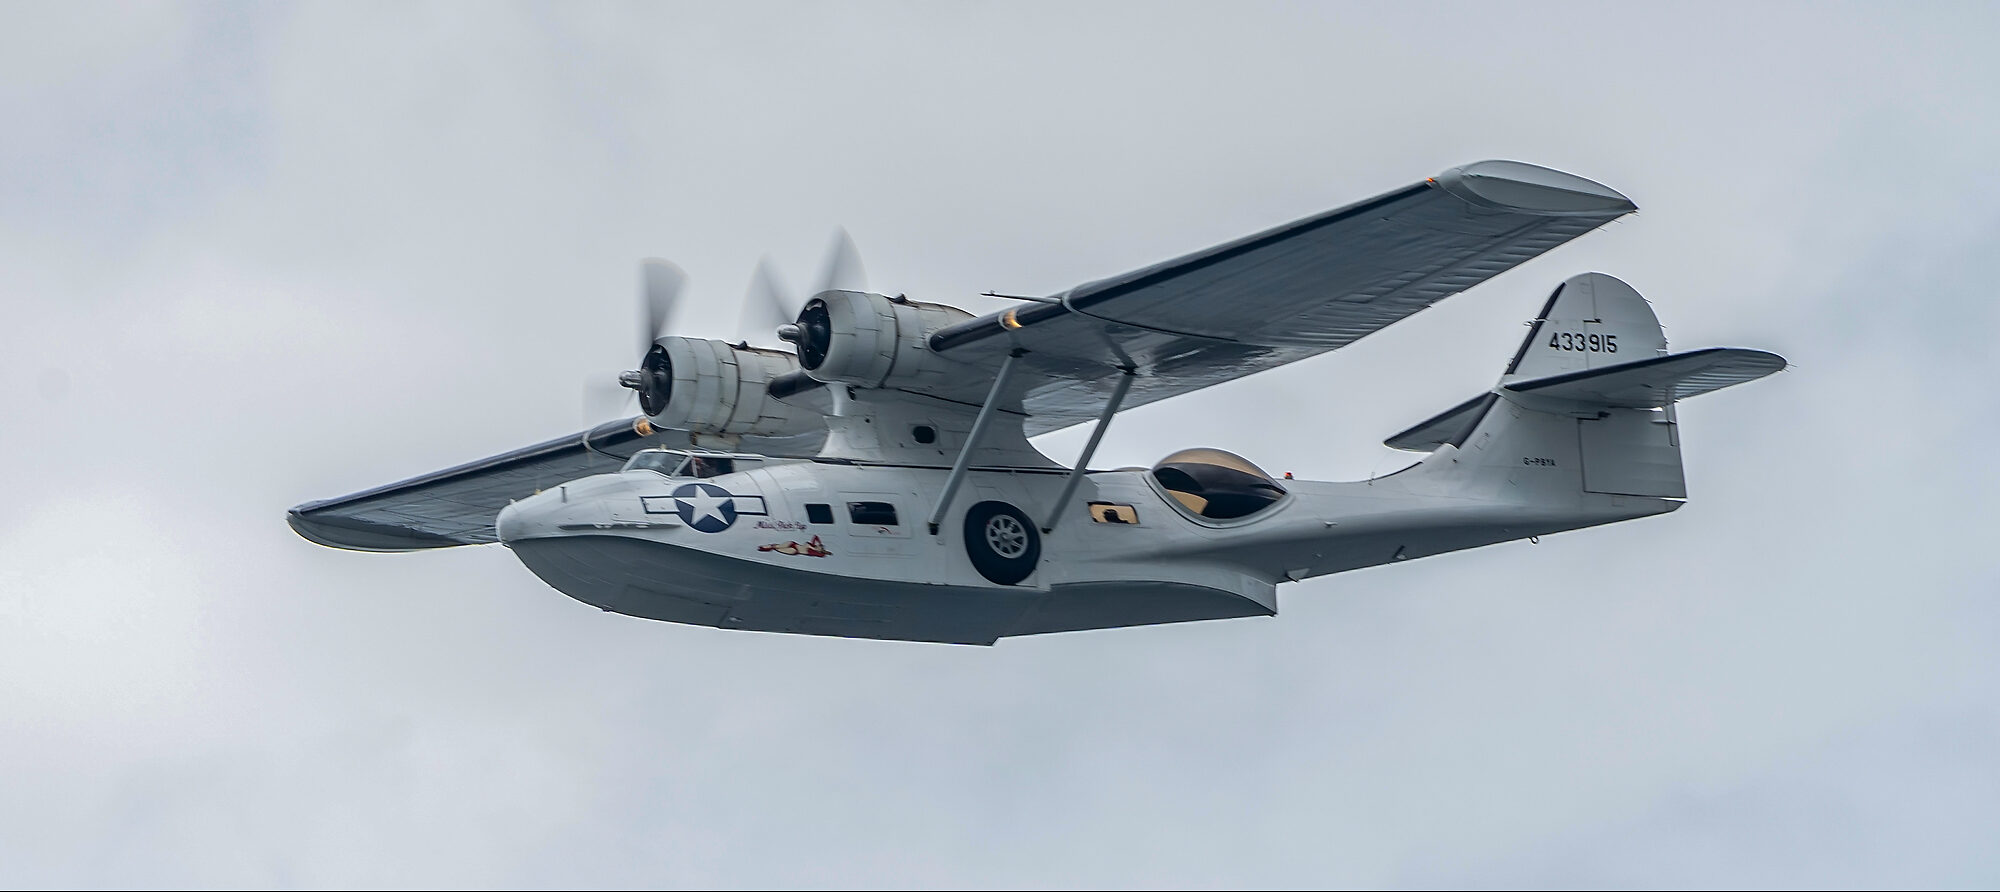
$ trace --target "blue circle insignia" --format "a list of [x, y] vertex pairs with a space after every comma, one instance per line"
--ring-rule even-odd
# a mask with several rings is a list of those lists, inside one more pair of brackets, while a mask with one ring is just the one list
[[705, 483], [689, 483], [676, 488], [671, 494], [675, 501], [675, 509], [682, 522], [690, 528], [703, 533], [716, 533], [730, 528], [738, 516], [733, 495], [719, 486]]

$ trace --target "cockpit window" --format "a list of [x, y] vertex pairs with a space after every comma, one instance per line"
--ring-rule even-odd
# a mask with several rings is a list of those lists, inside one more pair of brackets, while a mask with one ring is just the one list
[[1225, 520], [1247, 517], [1274, 505], [1286, 495], [1286, 490], [1261, 469], [1239, 456], [1216, 449], [1189, 449], [1169, 455], [1152, 469], [1156, 481], [1182, 506], [1203, 518]]
[[647, 450], [636, 453], [628, 462], [622, 470], [650, 470], [669, 477], [680, 476], [679, 471], [689, 458], [685, 453], [671, 452], [660, 450]]
[[670, 477], [704, 479], [734, 473], [763, 463], [763, 458], [755, 456], [718, 454], [657, 449], [650, 449], [636, 453], [626, 464], [622, 470], [648, 470]]
[[727, 457], [690, 456], [689, 464], [685, 475], [704, 479], [733, 473], [735, 469], [734, 459]]

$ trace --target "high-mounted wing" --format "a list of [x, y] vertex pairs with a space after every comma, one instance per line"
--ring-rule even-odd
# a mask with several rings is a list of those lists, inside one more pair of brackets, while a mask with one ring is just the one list
[[[968, 407], [982, 404], [1004, 358], [1015, 354], [1025, 366], [1002, 395], [999, 408], [1023, 412], [1026, 435], [1052, 431], [1097, 414], [1126, 368], [1135, 373], [1124, 407], [1145, 404], [1339, 348], [1636, 209], [1623, 195], [1587, 179], [1518, 162], [1490, 161], [1460, 167], [1400, 190], [1133, 272], [1081, 285], [1043, 302], [938, 329], [926, 341], [931, 351], [970, 368], [925, 390]], [[624, 421], [346, 497], [298, 505], [288, 517], [299, 534], [322, 544], [359, 550], [398, 551], [494, 542], [493, 519], [509, 501], [581, 476], [614, 470], [649, 441]], [[741, 445], [771, 455], [813, 455], [825, 438], [824, 429], [811, 434]], [[796, 371], [773, 380], [770, 393], [782, 402], [815, 381]]]
[[[1024, 367], [1002, 406], [1027, 413], [1026, 434], [1047, 432], [1095, 415], [1127, 366], [1137, 375], [1123, 406], [1131, 407], [1175, 396], [1342, 347], [1637, 209], [1625, 196], [1591, 180], [1519, 162], [1489, 161], [1464, 166], [1383, 195], [1126, 274], [1080, 285], [1045, 302], [996, 313], [940, 330], [928, 342], [939, 355], [996, 373], [1004, 357], [1017, 352]], [[939, 394], [977, 405], [991, 377], [969, 376], [963, 393]]]
[[363, 551], [402, 551], [496, 542], [492, 521], [508, 502], [582, 476], [618, 470], [636, 450], [652, 444], [627, 421], [602, 424], [591, 430], [345, 496], [302, 504], [290, 510], [287, 520], [300, 535], [322, 545]]
[[[302, 504], [290, 510], [287, 520], [300, 535], [319, 544], [351, 550], [393, 552], [496, 542], [494, 519], [509, 502], [581, 477], [616, 471], [638, 450], [655, 446], [687, 446], [688, 432], [654, 430], [650, 435], [639, 434], [635, 418], [601, 424], [587, 431], [349, 495]], [[746, 438], [747, 445], [769, 455], [810, 455], [817, 452], [823, 436], [803, 438]]]

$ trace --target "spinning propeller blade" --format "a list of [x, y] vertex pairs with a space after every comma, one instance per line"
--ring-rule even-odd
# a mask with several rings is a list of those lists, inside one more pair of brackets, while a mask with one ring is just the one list
[[583, 383], [582, 398], [583, 425], [588, 428], [603, 422], [630, 414], [637, 392], [620, 385], [615, 374], [597, 374], [586, 377]]
[[866, 290], [866, 275], [857, 249], [844, 227], [838, 227], [821, 270], [819, 285], [812, 294], [830, 290], [844, 290], [861, 291]]
[[666, 334], [672, 322], [686, 282], [686, 275], [679, 267], [663, 259], [649, 258], [642, 261], [641, 276], [640, 324], [639, 356], [643, 357], [652, 347], [655, 341]]
[[[640, 287], [637, 324], [637, 360], [642, 367], [655, 342], [671, 329], [685, 288], [687, 275], [677, 266], [660, 258], [646, 258], [641, 263]], [[591, 425], [628, 413], [639, 389], [639, 373], [634, 371], [612, 376], [588, 376], [584, 382], [581, 405], [585, 425]]]
[[[795, 321], [807, 301], [785, 286], [769, 257], [761, 259], [746, 294], [739, 318], [738, 335], [748, 341], [754, 340], [751, 336], [783, 331]], [[851, 237], [844, 228], [837, 228], [822, 265], [816, 286], [807, 298], [829, 290], [866, 290], [866, 276], [860, 257]]]
[[760, 260], [744, 298], [739, 317], [738, 329], [739, 337], [752, 342], [771, 336], [779, 327], [793, 321], [802, 305], [795, 295], [782, 281], [773, 262], [767, 257]]
[[[633, 395], [639, 395], [642, 412], [659, 410], [672, 383], [662, 360], [647, 360], [657, 341], [672, 331], [686, 285], [687, 275], [675, 264], [654, 257], [642, 261], [639, 323], [638, 368], [616, 376], [616, 389], [594, 376], [585, 383], [583, 410], [587, 424], [628, 412]], [[805, 303], [786, 287], [769, 258], [759, 262], [739, 311], [738, 334], [747, 344], [754, 332], [761, 341], [763, 333], [778, 333], [790, 327]], [[845, 228], [837, 228], [822, 267], [815, 293], [830, 290], [864, 290], [867, 278], [857, 250]]]

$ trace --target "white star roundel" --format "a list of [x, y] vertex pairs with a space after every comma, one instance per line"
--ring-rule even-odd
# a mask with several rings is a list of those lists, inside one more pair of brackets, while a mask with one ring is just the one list
[[722, 532], [732, 526], [737, 516], [734, 497], [720, 486], [704, 483], [689, 483], [676, 488], [672, 494], [676, 511], [685, 525], [699, 532], [708, 533]]

